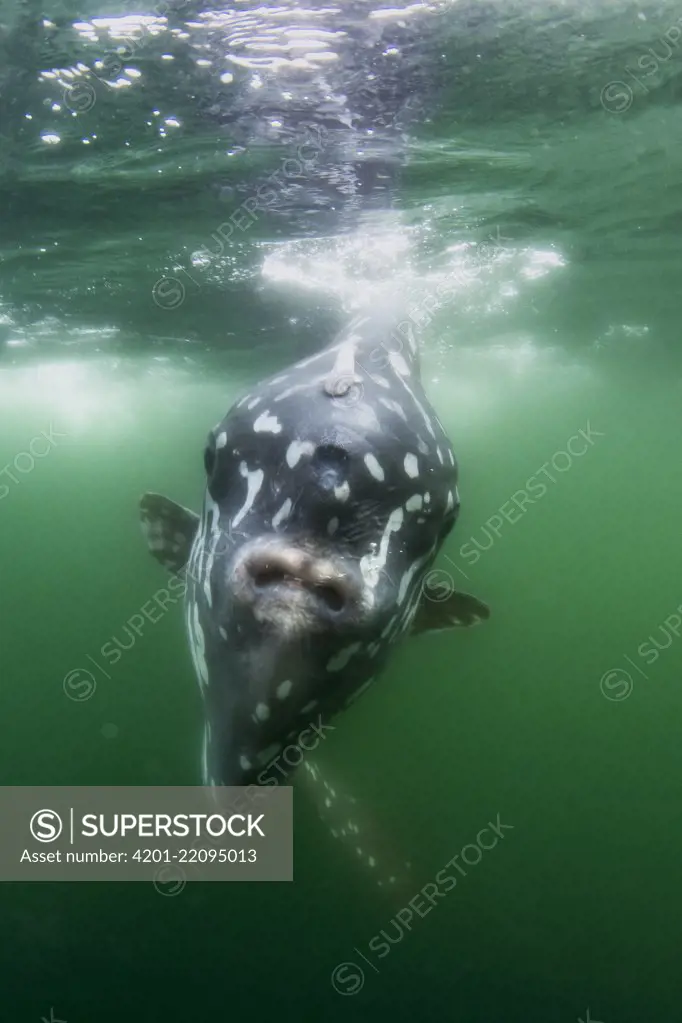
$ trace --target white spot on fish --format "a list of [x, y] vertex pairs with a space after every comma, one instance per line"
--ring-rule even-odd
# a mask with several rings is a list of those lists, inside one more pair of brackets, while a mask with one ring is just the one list
[[413, 354], [416, 354], [417, 350], [417, 343], [414, 331], [411, 325], [408, 324], [407, 334], [409, 347]]
[[279, 510], [272, 519], [272, 526], [276, 529], [289, 515], [292, 507], [292, 503], [291, 499], [287, 498]]
[[402, 408], [396, 401], [381, 396], [377, 400], [385, 407], [399, 416], [405, 421], [407, 421], [407, 417], [405, 412]]
[[430, 494], [427, 490], [424, 495], [424, 504], [427, 505], [430, 503]]
[[289, 446], [286, 453], [286, 460], [289, 467], [294, 468], [298, 463], [300, 459], [303, 455], [314, 453], [314, 445], [308, 441], [293, 441]]
[[332, 800], [328, 797], [326, 797], [325, 800], [325, 805], [327, 808], [331, 807], [332, 803]]
[[212, 608], [212, 595], [211, 582], [212, 572], [215, 555], [220, 539], [220, 533], [214, 524], [212, 535], [211, 547], [207, 558], [205, 567], [204, 592], [208, 607]]
[[191, 627], [189, 631], [190, 635], [190, 645], [196, 672], [201, 685], [208, 685], [208, 672], [205, 657], [205, 637], [199, 619], [198, 606], [195, 602], [191, 609], [190, 614]]
[[302, 708], [301, 713], [307, 713], [315, 707], [317, 706], [319, 700], [313, 699]]
[[405, 507], [408, 512], [418, 510], [422, 508], [422, 495], [416, 494], [409, 498], [406, 502]]
[[402, 356], [392, 351], [389, 355], [389, 361], [394, 370], [402, 376], [409, 376], [410, 371], [406, 362]]
[[418, 450], [424, 455], [428, 455], [429, 451], [429, 448], [425, 441], [420, 437], [418, 437], [417, 442]]
[[220, 510], [218, 505], [207, 491], [205, 496], [204, 509], [204, 528], [213, 532], [218, 528], [220, 514]]
[[385, 475], [383, 469], [374, 455], [369, 453], [364, 456], [364, 461], [367, 468], [371, 475], [376, 479], [380, 481], [384, 481]]
[[454, 506], [454, 500], [452, 492], [448, 491], [447, 497], [446, 510], [447, 511], [451, 510]]
[[331, 373], [325, 385], [326, 392], [338, 393], [335, 386], [339, 383], [361, 382], [355, 373], [355, 354], [356, 344], [360, 339], [352, 333], [348, 338], [343, 340], [337, 348], [337, 353]]
[[245, 756], [241, 755], [239, 759], [239, 763], [242, 770], [247, 771], [252, 768], [252, 764], [250, 760]]
[[409, 585], [417, 570], [432, 556], [432, 548], [423, 557], [416, 559], [403, 576], [400, 583], [397, 600], [398, 604], [402, 604], [406, 594]]
[[236, 527], [242, 520], [250, 510], [257, 495], [263, 483], [264, 477], [264, 472], [260, 469], [249, 471], [245, 462], [241, 462], [239, 468], [240, 474], [247, 479], [247, 496], [244, 504], [233, 520], [232, 527]]
[[264, 721], [268, 719], [270, 715], [270, 710], [267, 704], [261, 702], [257, 704], [255, 710], [255, 714], [256, 718], [260, 721]]
[[276, 434], [281, 433], [282, 427], [276, 416], [271, 416], [267, 410], [262, 413], [254, 423], [254, 432], [266, 432]]
[[361, 642], [356, 642], [341, 650], [328, 661], [327, 666], [327, 670], [333, 672], [340, 671], [347, 665], [351, 658], [362, 646]]
[[350, 495], [350, 488], [349, 483], [346, 481], [338, 487], [334, 487], [334, 494], [337, 499], [341, 502], [345, 502]]
[[329, 521], [327, 527], [327, 531], [330, 536], [334, 535], [338, 528], [339, 524], [339, 519], [335, 517]]
[[290, 693], [292, 688], [292, 684], [291, 680], [285, 680], [277, 687], [276, 692], [278, 699], [283, 700], [287, 698]]
[[405, 454], [404, 463], [404, 469], [408, 476], [415, 479], [419, 474], [419, 468], [417, 456], [411, 453]]
[[360, 561], [360, 570], [366, 585], [372, 589], [376, 587], [387, 559], [391, 533], [400, 529], [403, 523], [404, 515], [401, 506], [392, 512], [389, 518], [380, 542], [379, 552], [363, 556]]
[[437, 447], [436, 452], [437, 452], [437, 456], [441, 464], [444, 464], [444, 460], [442, 452], [440, 448], [441, 447]]
[[432, 438], [436, 439], [436, 437], [430, 416], [426, 412], [416, 397], [406, 380], [399, 376], [398, 378], [410, 396], [413, 402], [422, 416], [428, 431]]
[[226, 641], [227, 641], [228, 636], [226, 631], [223, 627], [219, 627], [219, 633], [222, 639]]
[[369, 856], [368, 861], [369, 866], [372, 868], [376, 866], [376, 861], [373, 856]]
[[225, 431], [224, 431], [217, 435], [216, 442], [216, 449], [221, 449], [225, 447], [227, 443], [227, 435]]
[[454, 455], [452, 449], [448, 449], [448, 455], [450, 462], [451, 465], [454, 465], [455, 463]]
[[250, 411], [258, 405], [262, 399], [261, 397], [256, 397], [248, 403], [247, 408]]
[[325, 378], [318, 376], [311, 379], [306, 378], [304, 382], [290, 386], [274, 398], [274, 402], [280, 402], [291, 396], [291, 395], [300, 391], [311, 390], [315, 389]]
[[326, 354], [326, 349], [325, 349], [312, 356], [310, 356], [296, 363], [294, 369], [304, 368], [306, 367]]

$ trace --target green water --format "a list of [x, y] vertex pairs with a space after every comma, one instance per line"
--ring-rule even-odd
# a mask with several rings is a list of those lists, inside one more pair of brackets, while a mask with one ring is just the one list
[[[137, 530], [137, 497], [151, 489], [197, 509], [203, 488], [202, 447], [207, 432], [242, 391], [269, 370], [318, 347], [346, 308], [368, 300], [367, 280], [396, 282], [419, 315], [424, 382], [461, 462], [461, 516], [437, 564], [458, 585], [490, 603], [493, 618], [477, 629], [410, 640], [379, 683], [339, 720], [319, 759], [355, 793], [413, 869], [414, 889], [403, 899], [389, 898], [330, 838], [301, 794], [296, 795], [294, 884], [188, 884], [177, 897], [164, 897], [150, 884], [5, 884], [0, 888], [2, 1020], [99, 1021], [422, 1019], [498, 1023], [674, 1023], [682, 1018], [679, 975], [682, 644], [679, 532], [682, 371], [679, 356], [679, 57], [676, 49], [645, 78], [640, 61], [678, 21], [670, 4], [452, 5], [444, 84], [431, 121], [415, 127], [394, 213], [377, 216], [341, 242], [329, 232], [310, 232], [287, 249], [287, 231], [264, 218], [205, 273], [189, 261], [226, 214], [205, 180], [221, 175], [217, 138], [192, 111], [177, 79], [149, 100], [184, 123], [163, 152], [135, 131], [143, 121], [126, 98], [95, 107], [103, 147], [84, 156], [40, 141], [39, 131], [70, 131], [33, 85], [20, 97], [37, 121], [21, 124], [13, 98], [22, 76], [4, 80], [3, 232], [0, 247], [0, 464], [0, 519], [2, 646], [0, 780], [6, 785], [197, 785], [202, 712], [177, 605], [144, 632], [106, 676], [90, 662], [165, 581]], [[457, 885], [407, 926], [405, 907], [467, 845], [497, 819], [508, 827], [479, 861], [453, 872]], [[62, 688], [66, 673], [89, 665], [97, 680], [93, 698], [75, 703]], [[162, 308], [151, 299], [155, 282], [172, 271], [187, 288], [179, 308]], [[19, 7], [0, 18], [23, 39]], [[242, 173], [256, 175], [256, 158], [246, 153]], [[64, 66], [41, 50], [41, 69]], [[380, 954], [382, 929], [396, 942]]]

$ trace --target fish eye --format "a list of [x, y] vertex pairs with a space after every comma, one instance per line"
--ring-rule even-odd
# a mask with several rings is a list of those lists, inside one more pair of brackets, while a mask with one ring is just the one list
[[341, 447], [331, 444], [324, 444], [317, 448], [312, 459], [312, 467], [318, 484], [324, 491], [329, 492], [343, 483], [347, 476], [350, 459], [349, 453]]
[[206, 474], [209, 478], [212, 474], [215, 466], [216, 452], [215, 437], [212, 432], [211, 434], [209, 434], [204, 452], [204, 466]]
[[313, 460], [319, 469], [343, 469], [348, 465], [350, 458], [348, 451], [338, 445], [330, 444], [324, 444], [317, 447]]

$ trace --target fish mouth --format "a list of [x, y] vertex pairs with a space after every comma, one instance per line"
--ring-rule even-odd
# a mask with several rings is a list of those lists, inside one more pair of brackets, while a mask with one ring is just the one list
[[265, 542], [256, 544], [242, 553], [234, 570], [235, 597], [242, 602], [251, 605], [259, 617], [269, 609], [274, 613], [274, 607], [281, 604], [299, 612], [306, 611], [323, 621], [338, 620], [352, 614], [358, 606], [360, 598], [359, 588], [350, 575], [331, 559], [317, 556], [293, 546], [281, 546]]
[[271, 587], [283, 587], [296, 589], [310, 589], [317, 598], [325, 603], [329, 610], [336, 612], [342, 611], [346, 602], [346, 596], [341, 586], [335, 581], [320, 582], [297, 573], [288, 572], [286, 569], [268, 564], [258, 569], [253, 578], [253, 584], [256, 591], [262, 593], [271, 592]]

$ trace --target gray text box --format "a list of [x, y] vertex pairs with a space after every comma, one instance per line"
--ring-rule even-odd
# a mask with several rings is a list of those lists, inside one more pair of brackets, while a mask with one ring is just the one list
[[189, 879], [217, 881], [293, 881], [293, 789], [289, 786], [239, 788], [171, 787], [0, 786], [0, 881], [55, 881]]

